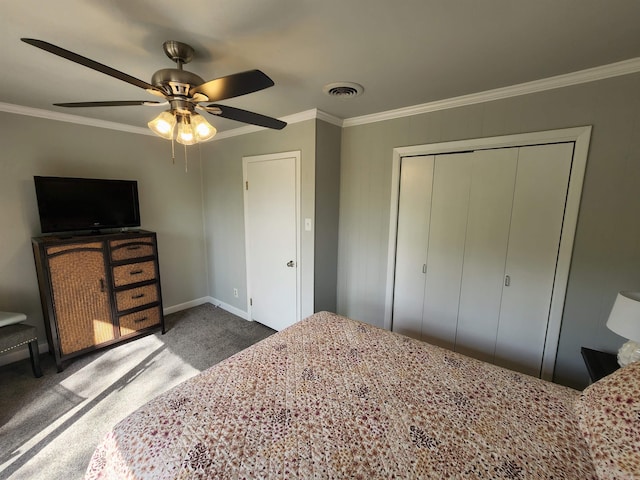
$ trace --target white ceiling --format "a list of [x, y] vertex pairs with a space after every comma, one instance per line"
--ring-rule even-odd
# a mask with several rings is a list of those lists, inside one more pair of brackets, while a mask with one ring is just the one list
[[[0, 31], [0, 102], [56, 111], [142, 127], [159, 112], [157, 107], [123, 107], [72, 109], [51, 106], [55, 102], [156, 99], [145, 91], [21, 42], [21, 36], [44, 40], [149, 82], [154, 71], [175, 66], [162, 51], [162, 42], [170, 39], [188, 43], [196, 49], [195, 59], [185, 67], [207, 80], [257, 67], [276, 81], [274, 87], [221, 103], [279, 118], [315, 108], [344, 119], [480, 92], [640, 57], [640, 0], [177, 0], [9, 0], [1, 2]], [[322, 93], [323, 85], [340, 80], [362, 83], [366, 92], [358, 98], [331, 98]], [[230, 120], [208, 117], [220, 131], [244, 126]]]

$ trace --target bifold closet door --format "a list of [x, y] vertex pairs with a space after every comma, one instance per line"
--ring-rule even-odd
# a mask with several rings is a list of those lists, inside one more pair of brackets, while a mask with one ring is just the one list
[[425, 284], [425, 275], [423, 269], [425, 265], [429, 238], [429, 229], [431, 205], [434, 156], [420, 156], [418, 157], [404, 157], [401, 161], [399, 203], [397, 234], [396, 274], [394, 288], [393, 331], [419, 339], [421, 338], [423, 311], [423, 300]]
[[504, 148], [430, 156], [403, 158], [401, 165], [393, 319], [393, 330], [493, 363], [536, 376], [540, 374], [555, 278], [557, 261], [573, 152], [573, 142], [547, 145]]
[[450, 349], [454, 349], [458, 317], [458, 310], [467, 224], [473, 157], [474, 153], [470, 152], [435, 156], [434, 173], [431, 215], [431, 225], [428, 242], [426, 277], [424, 296], [422, 338], [427, 342]]
[[519, 148], [517, 172], [505, 272], [506, 284], [502, 292], [499, 325], [497, 330], [494, 363], [535, 376], [540, 375], [555, 276], [573, 153], [573, 142]]
[[463, 269], [458, 310], [458, 319], [455, 343], [455, 351], [489, 362], [493, 362], [500, 310], [508, 243], [518, 155], [518, 148], [506, 148], [504, 149], [486, 150], [474, 152], [471, 166], [471, 184], [469, 194], [469, 206], [463, 260]]

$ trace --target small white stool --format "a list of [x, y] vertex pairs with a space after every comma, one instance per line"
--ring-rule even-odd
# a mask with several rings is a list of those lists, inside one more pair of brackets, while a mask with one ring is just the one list
[[0, 354], [1, 354], [26, 344], [29, 348], [32, 368], [34, 376], [38, 378], [42, 376], [39, 360], [39, 355], [36, 331], [35, 327], [28, 325], [20, 324], [27, 318], [25, 314], [13, 312], [0, 312]]

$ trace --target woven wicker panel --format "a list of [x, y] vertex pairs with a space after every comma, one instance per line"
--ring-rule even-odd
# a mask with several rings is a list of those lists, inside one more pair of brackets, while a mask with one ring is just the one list
[[118, 266], [113, 268], [113, 277], [115, 286], [123, 286], [156, 278], [156, 271], [154, 261], [146, 261], [148, 262], [143, 262]]
[[118, 261], [155, 255], [153, 241], [153, 237], [139, 237], [134, 239], [116, 240], [109, 241], [112, 261]]
[[106, 286], [106, 274], [103, 254], [100, 243], [92, 244], [74, 245], [73, 248], [97, 246], [100, 250], [92, 251], [83, 250], [73, 251], [68, 248], [52, 247], [46, 250], [49, 254], [66, 250], [70, 251], [48, 259], [53, 297], [53, 305], [56, 317], [62, 354], [68, 354], [113, 339], [114, 336], [108, 290]]
[[91, 243], [75, 243], [55, 246], [51, 246], [46, 248], [46, 252], [47, 256], [50, 256], [62, 252], [75, 250], [80, 249], [89, 249], [102, 250], [102, 242], [93, 242]]
[[158, 289], [156, 284], [146, 286], [134, 288], [116, 293], [116, 302], [118, 311], [123, 311], [127, 310], [158, 301]]
[[130, 334], [142, 329], [160, 324], [161, 315], [160, 312], [160, 307], [153, 307], [155, 308], [148, 309], [138, 312], [126, 315], [120, 317], [120, 333], [122, 336]]

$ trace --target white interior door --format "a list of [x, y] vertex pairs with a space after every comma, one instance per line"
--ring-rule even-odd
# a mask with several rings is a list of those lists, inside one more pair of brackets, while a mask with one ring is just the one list
[[429, 236], [429, 229], [432, 193], [431, 189], [433, 176], [434, 156], [403, 157], [401, 168], [399, 208], [397, 232], [396, 276], [394, 296], [393, 331], [415, 338], [420, 339], [423, 320], [423, 298], [425, 283], [426, 259]]
[[250, 303], [249, 308], [250, 318], [279, 331], [293, 324], [298, 320], [298, 222], [298, 197], [297, 190], [298, 166], [296, 157], [270, 155], [245, 159], [245, 216], [247, 255], [247, 280]]

